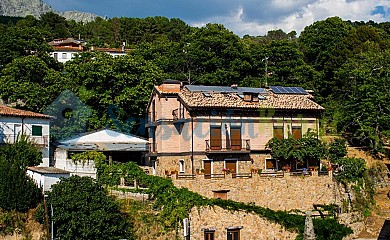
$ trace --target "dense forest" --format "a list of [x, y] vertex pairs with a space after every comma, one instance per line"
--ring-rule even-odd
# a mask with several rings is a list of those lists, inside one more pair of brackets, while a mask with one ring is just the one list
[[[241, 86], [264, 87], [266, 83], [270, 85], [300, 86], [314, 91], [315, 100], [326, 108], [322, 119], [322, 126], [325, 133], [344, 134], [352, 144], [368, 147], [375, 153], [383, 152], [390, 136], [390, 78], [390, 23], [360, 22], [344, 21], [336, 16], [309, 25], [297, 36], [296, 32], [285, 33], [281, 30], [272, 30], [263, 36], [238, 36], [220, 24], [208, 24], [202, 28], [191, 27], [181, 20], [162, 17], [97, 19], [87, 23], [69, 21], [54, 13], [46, 13], [39, 19], [29, 16], [22, 18], [0, 17], [0, 95], [5, 103], [12, 103], [19, 108], [40, 112], [44, 112], [61, 93], [68, 89], [73, 95], [66, 96], [60, 101], [71, 101], [74, 96], [91, 109], [88, 115], [83, 111], [74, 111], [70, 128], [61, 128], [55, 137], [59, 138], [83, 130], [81, 125], [86, 124], [86, 130], [108, 127], [141, 135], [146, 134], [143, 127], [146, 107], [153, 86], [160, 83], [165, 79], [175, 79], [201, 85], [228, 85], [236, 83]], [[104, 53], [86, 52], [63, 64], [57, 62], [47, 54], [53, 50], [47, 43], [53, 39], [68, 37], [86, 40], [89, 45], [101, 47], [119, 47], [125, 42], [129, 52], [128, 56], [114, 57]], [[80, 120], [83, 115], [87, 120]]]

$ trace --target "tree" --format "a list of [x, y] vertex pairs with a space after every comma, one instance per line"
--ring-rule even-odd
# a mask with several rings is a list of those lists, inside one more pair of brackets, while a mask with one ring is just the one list
[[390, 63], [390, 51], [377, 51], [375, 47], [370, 47], [371, 43], [367, 43], [365, 47], [366, 51], [361, 53], [350, 59], [341, 67], [336, 76], [338, 80], [342, 82], [343, 87], [338, 91], [338, 95], [339, 106], [334, 115], [334, 119], [337, 130], [346, 134], [351, 143], [368, 147], [375, 153], [381, 151], [383, 143], [388, 141], [390, 134], [390, 108], [388, 104], [390, 101], [390, 95], [388, 90], [390, 87], [389, 77], [390, 71], [388, 67]]
[[42, 112], [61, 92], [61, 91], [66, 89], [67, 85], [66, 80], [60, 72], [51, 68], [40, 58], [36, 56], [25, 56], [16, 58], [3, 69], [3, 76], [0, 76], [0, 95], [5, 101], [12, 102], [20, 102], [24, 103], [20, 107], [33, 111]]
[[49, 199], [48, 203], [52, 205], [54, 210], [54, 215], [53, 219], [55, 223], [56, 237], [63, 239], [123, 239], [129, 237], [129, 229], [125, 214], [120, 211], [120, 206], [112, 197], [107, 195], [108, 193], [101, 185], [95, 182], [92, 178], [86, 177], [72, 176], [52, 186], [52, 192], [49, 193]]
[[65, 64], [66, 77], [73, 82], [72, 90], [80, 99], [83, 103], [92, 108], [93, 112], [88, 124], [91, 129], [96, 129], [104, 127], [111, 127], [129, 133], [133, 125], [139, 117], [143, 115], [152, 90], [155, 84], [158, 84], [164, 77], [162, 71], [151, 61], [146, 61], [142, 57], [130, 55], [113, 57], [106, 53], [85, 53], [70, 61]]
[[0, 31], [0, 71], [7, 64], [11, 62], [15, 59], [22, 56], [26, 56], [33, 55], [44, 58], [48, 56], [48, 52], [52, 51], [51, 45], [48, 45], [43, 35], [40, 30], [35, 27], [27, 27], [23, 28], [15, 27], [9, 27], [4, 31]]
[[38, 165], [42, 160], [42, 155], [33, 143], [29, 142], [27, 137], [23, 136], [19, 136], [17, 142], [13, 144], [7, 144], [0, 148], [0, 208], [7, 210], [14, 210], [24, 212], [31, 208], [35, 208], [42, 198], [42, 192], [31, 178], [26, 175], [27, 166], [31, 166]]

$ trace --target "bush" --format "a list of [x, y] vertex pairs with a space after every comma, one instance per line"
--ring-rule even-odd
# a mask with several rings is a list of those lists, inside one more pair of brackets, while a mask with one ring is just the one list
[[128, 238], [129, 231], [126, 216], [120, 210], [120, 206], [112, 197], [107, 195], [107, 191], [99, 184], [95, 182], [92, 178], [86, 177], [73, 176], [66, 179], [62, 179], [59, 183], [52, 186], [52, 190], [49, 194], [48, 205], [52, 204], [54, 211], [54, 215], [53, 219], [55, 223], [56, 237], [63, 239], [117, 239]]
[[26, 175], [26, 168], [30, 165], [38, 164], [42, 161], [41, 154], [37, 149], [34, 144], [30, 142], [22, 136], [15, 144], [8, 144], [0, 148], [0, 208], [8, 211], [13, 210], [22, 212], [26, 212], [28, 209], [36, 207], [38, 203], [42, 198], [42, 190], [38, 188], [32, 179]]
[[339, 160], [340, 170], [337, 176], [335, 176], [337, 180], [346, 183], [351, 182], [355, 182], [358, 180], [363, 178], [364, 173], [366, 169], [366, 164], [364, 159], [360, 158], [343, 158]]

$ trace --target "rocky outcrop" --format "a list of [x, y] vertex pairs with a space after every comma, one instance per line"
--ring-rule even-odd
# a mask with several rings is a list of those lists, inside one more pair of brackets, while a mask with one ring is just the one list
[[84, 22], [93, 21], [97, 16], [97, 15], [90, 13], [74, 11], [59, 12], [54, 9], [43, 1], [41, 0], [0, 0], [0, 15], [5, 16], [24, 17], [28, 15], [32, 15], [37, 18], [42, 14], [49, 12], [54, 12], [64, 17], [69, 20], [81, 21]]
[[0, 3], [0, 15], [8, 16], [23, 17], [27, 16], [28, 15], [32, 15], [38, 18], [41, 14], [52, 11], [55, 11], [52, 7], [45, 3], [41, 0], [1, 0]]
[[98, 17], [99, 16], [91, 13], [75, 11], [65, 11], [67, 12], [58, 13], [62, 16], [69, 20], [74, 20], [78, 22], [87, 22], [94, 21], [96, 17]]

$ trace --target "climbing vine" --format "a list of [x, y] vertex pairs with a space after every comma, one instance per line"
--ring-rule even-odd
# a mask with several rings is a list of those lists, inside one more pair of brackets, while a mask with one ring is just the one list
[[[138, 183], [147, 186], [147, 190], [142, 190], [149, 194], [150, 199], [154, 201], [154, 209], [160, 209], [158, 217], [167, 230], [178, 229], [181, 221], [188, 216], [190, 211], [194, 207], [211, 206], [218, 206], [226, 210], [235, 211], [241, 210], [254, 213], [271, 221], [280, 224], [288, 230], [298, 232], [298, 239], [302, 239], [304, 228], [305, 217], [301, 215], [293, 214], [283, 211], [277, 211], [252, 204], [237, 202], [230, 200], [212, 199], [206, 198], [197, 193], [192, 192], [185, 188], [179, 188], [175, 187], [171, 179], [167, 179], [155, 176], [147, 175], [134, 162], [128, 162], [115, 169], [107, 165], [100, 165], [116, 172], [120, 169], [120, 175], [133, 179], [136, 179]], [[340, 224], [334, 219], [315, 219], [314, 224], [315, 230], [317, 234], [317, 239], [341, 239], [353, 231], [344, 225]], [[99, 176], [100, 179], [107, 179], [113, 173], [108, 170], [103, 170]]]

